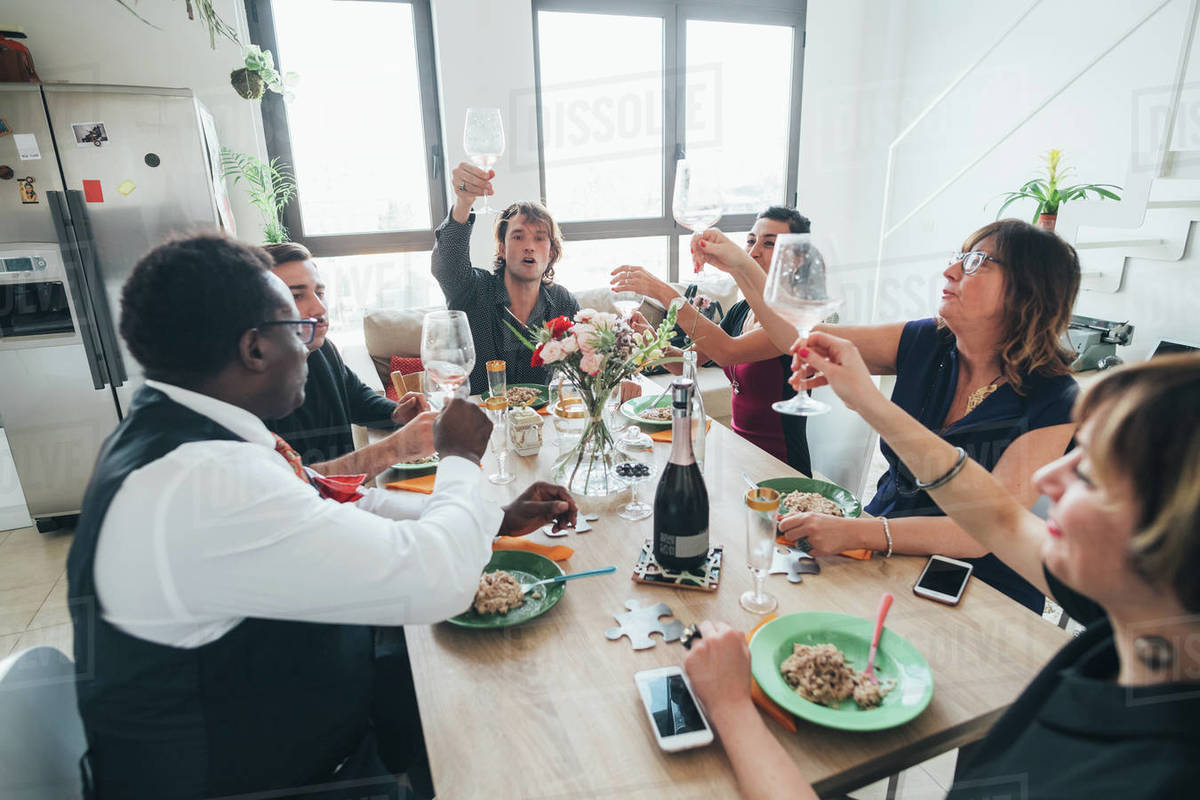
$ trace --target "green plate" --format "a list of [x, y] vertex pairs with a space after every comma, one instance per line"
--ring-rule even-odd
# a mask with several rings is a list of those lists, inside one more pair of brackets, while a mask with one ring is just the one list
[[[672, 420], [657, 421], [645, 419], [639, 416], [641, 412], [645, 411], [655, 399], [655, 396], [643, 396], [626, 401], [620, 408], [621, 415], [639, 424], [651, 427], [664, 428], [672, 425]], [[671, 407], [672, 400], [670, 392], [658, 398], [655, 407]]]
[[403, 473], [406, 478], [411, 477], [417, 477], [435, 472], [440, 462], [436, 457], [433, 461], [422, 463], [415, 463], [399, 462], [391, 465], [391, 468]]
[[875, 621], [831, 612], [806, 612], [783, 616], [764, 625], [755, 635], [750, 643], [753, 676], [767, 695], [782, 707], [799, 717], [823, 726], [845, 730], [860, 731], [882, 730], [907, 723], [922, 713], [932, 699], [933, 678], [928, 664], [922, 655], [904, 638], [885, 627], [881, 637], [875, 663], [876, 675], [882, 680], [894, 679], [897, 683], [877, 708], [860, 710], [852, 699], [844, 700], [836, 709], [805, 700], [787, 684], [780, 672], [781, 663], [792, 654], [792, 644], [833, 644], [843, 652], [853, 668], [861, 670], [866, 666]]
[[[451, 624], [468, 628], [491, 629], [509, 627], [521, 624], [541, 615], [557, 604], [564, 592], [565, 585], [561, 583], [544, 587], [541, 600], [527, 595], [522, 605], [504, 614], [478, 614], [473, 608], [447, 621]], [[554, 562], [544, 556], [524, 551], [501, 550], [494, 552], [483, 572], [502, 570], [508, 572], [521, 583], [529, 583], [563, 574], [562, 569]]]
[[777, 490], [782, 494], [796, 491], [816, 493], [826, 497], [837, 505], [842, 511], [845, 517], [859, 517], [862, 512], [862, 505], [851, 492], [833, 483], [809, 478], [796, 477], [794, 478], [778, 478], [765, 480], [758, 482], [758, 486]]
[[[539, 394], [539, 399], [530, 404], [530, 408], [539, 409], [547, 405], [549, 401], [549, 386], [529, 383], [515, 383], [513, 384], [508, 384], [508, 389], [519, 388], [528, 388], [538, 390]], [[490, 396], [490, 392], [486, 391], [480, 397], [485, 400]]]

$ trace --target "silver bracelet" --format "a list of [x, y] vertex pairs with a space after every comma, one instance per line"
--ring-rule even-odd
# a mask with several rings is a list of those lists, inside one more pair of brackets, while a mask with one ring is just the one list
[[893, 540], [890, 531], [889, 522], [887, 517], [880, 517], [883, 523], [885, 535], [887, 543], [887, 549], [885, 554], [885, 558], [890, 558], [893, 553]]
[[961, 447], [956, 448], [958, 456], [954, 465], [941, 476], [927, 483], [923, 483], [919, 481], [915, 481], [915, 488], [920, 491], [926, 491], [938, 488], [946, 484], [960, 473], [965, 465], [967, 458], [967, 452]]

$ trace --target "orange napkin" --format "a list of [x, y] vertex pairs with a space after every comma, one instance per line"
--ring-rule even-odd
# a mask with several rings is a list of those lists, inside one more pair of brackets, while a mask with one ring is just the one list
[[[750, 691], [752, 699], [757, 706], [769, 716], [790, 732], [797, 733], [797, 725], [794, 716], [782, 708], [765, 694], [755, 679], [751, 677]], [[772, 613], [764, 616], [745, 636], [748, 644], [756, 631], [768, 622], [776, 618], [776, 614]]]
[[[854, 559], [861, 560], [871, 560], [873, 551], [869, 549], [851, 549], [840, 553], [840, 555]], [[779, 536], [776, 540], [778, 544], [786, 546], [792, 546], [796, 543], [790, 541], [784, 536]]]
[[572, 548], [561, 545], [546, 545], [531, 541], [525, 537], [501, 536], [494, 539], [492, 547], [493, 551], [504, 550], [520, 550], [535, 553], [546, 557], [555, 562], [563, 561], [569, 559], [575, 552]]
[[391, 482], [386, 484], [386, 489], [412, 491], [427, 494], [433, 494], [436, 478], [436, 472], [428, 475]]
[[[668, 443], [672, 442], [672, 428], [667, 428], [650, 434], [649, 435], [653, 441]], [[711, 419], [706, 421], [706, 431], [710, 430], [712, 422]]]

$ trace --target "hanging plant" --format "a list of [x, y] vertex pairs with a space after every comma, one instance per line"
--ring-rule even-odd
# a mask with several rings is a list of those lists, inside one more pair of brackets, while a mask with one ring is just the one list
[[[214, 7], [214, 0], [185, 0], [186, 12], [189, 20], [194, 20], [197, 8], [209, 35], [211, 48], [215, 49], [216, 38], [219, 35], [235, 43], [239, 43], [236, 31], [233, 27], [223, 20]], [[116, 2], [144, 23], [157, 29], [161, 29], [142, 16], [125, 0], [116, 0]]]
[[296, 181], [291, 169], [277, 158], [265, 163], [254, 156], [234, 151], [223, 147], [221, 151], [222, 176], [233, 179], [234, 186], [243, 181], [250, 202], [260, 211], [264, 221], [264, 244], [288, 242], [288, 232], [282, 221], [282, 212], [296, 192]]
[[264, 51], [256, 45], [249, 45], [244, 48], [244, 66], [234, 70], [231, 74], [231, 83], [236, 92], [244, 99], [255, 100], [261, 99], [266, 89], [281, 94], [288, 103], [294, 98], [291, 89], [298, 79], [297, 73], [290, 72], [282, 76], [275, 68], [271, 51]]

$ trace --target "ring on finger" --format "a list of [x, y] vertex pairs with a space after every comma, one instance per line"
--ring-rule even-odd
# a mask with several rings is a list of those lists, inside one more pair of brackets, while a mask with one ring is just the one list
[[459, 191], [465, 191], [466, 189], [466, 184], [464, 180], [462, 183], [461, 181], [459, 187]]

